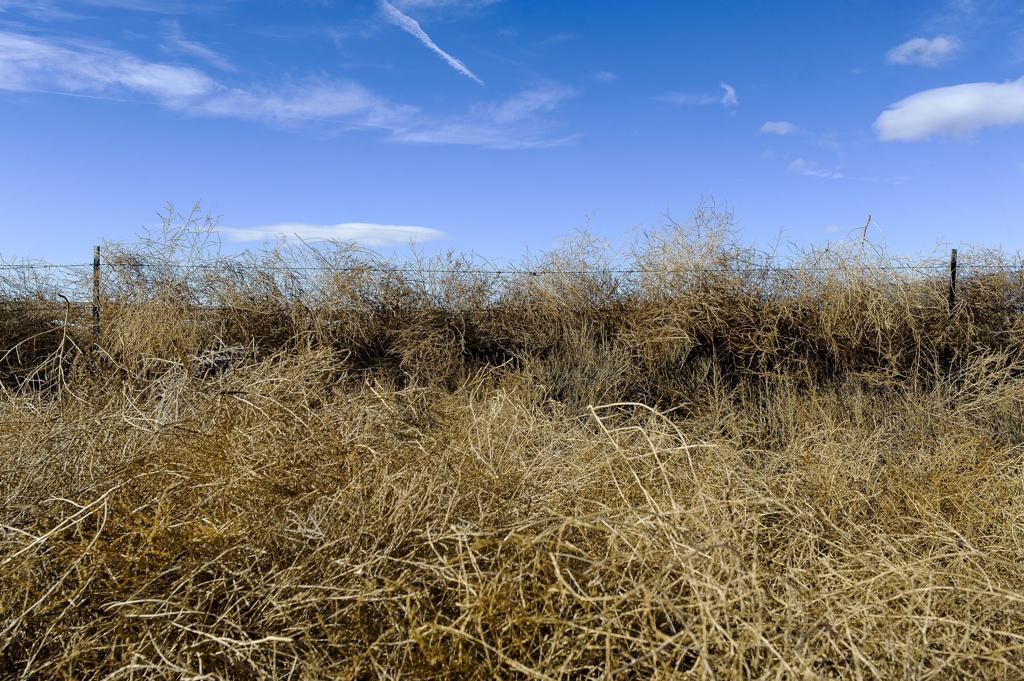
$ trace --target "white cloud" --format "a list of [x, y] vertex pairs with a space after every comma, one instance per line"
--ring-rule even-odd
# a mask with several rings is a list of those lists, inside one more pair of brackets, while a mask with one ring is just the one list
[[526, 91], [501, 102], [474, 106], [463, 116], [433, 117], [415, 107], [392, 104], [357, 83], [345, 82], [312, 83], [282, 91], [225, 90], [195, 103], [192, 109], [193, 113], [279, 123], [288, 125], [306, 122], [326, 122], [350, 129], [374, 129], [385, 133], [388, 139], [401, 143], [473, 146], [496, 149], [536, 149], [565, 145], [579, 138], [575, 135], [557, 135], [543, 118], [576, 94], [574, 89], [562, 86], [550, 86]]
[[375, 130], [394, 142], [425, 144], [453, 144], [502, 149], [527, 149], [564, 145], [578, 138], [574, 135], [558, 133], [548, 116], [576, 94], [572, 88], [549, 85], [525, 91], [503, 101], [472, 106], [462, 115], [433, 116], [417, 107], [394, 103], [355, 82], [311, 79], [286, 86], [230, 87], [193, 68], [148, 62], [125, 52], [78, 42], [58, 43], [26, 35], [0, 32], [0, 90], [32, 92], [123, 101], [141, 101], [192, 115], [226, 117], [282, 125], [316, 124], [339, 130]]
[[19, 13], [40, 20], [54, 20], [76, 18], [75, 14], [65, 8], [56, 6], [51, 0], [0, 0], [0, 15], [13, 12]]
[[390, 128], [403, 125], [414, 119], [419, 110], [414, 107], [405, 107], [392, 104], [356, 83], [344, 81], [312, 82], [284, 89], [268, 90], [222, 89], [213, 95], [191, 103], [189, 111], [207, 115], [291, 124], [305, 122], [332, 122], [355, 128]]
[[926, 139], [934, 135], [964, 136], [986, 127], [1024, 123], [1024, 78], [1015, 81], [1000, 83], [985, 82], [964, 84], [927, 90], [913, 95], [891, 105], [875, 121], [873, 126], [882, 141], [901, 141]]
[[801, 129], [791, 122], [785, 121], [767, 121], [761, 126], [760, 131], [763, 134], [772, 134], [782, 136], [786, 136], [797, 132]]
[[286, 223], [252, 228], [220, 228], [221, 232], [231, 240], [238, 242], [251, 242], [278, 239], [300, 239], [308, 241], [352, 241], [363, 244], [377, 246], [405, 244], [443, 239], [447, 236], [441, 231], [427, 227], [365, 223], [344, 223], [333, 225], [318, 225], [299, 223]]
[[953, 30], [975, 32], [989, 28], [993, 23], [1004, 21], [1015, 13], [1020, 13], [1018, 0], [946, 0], [935, 4], [939, 5], [924, 24], [929, 30]]
[[190, 55], [201, 59], [222, 70], [229, 71], [236, 71], [231, 61], [219, 53], [204, 45], [188, 38], [184, 34], [179, 23], [173, 22], [168, 25], [168, 32], [167, 41], [163, 48], [167, 51]]
[[603, 70], [597, 72], [592, 76], [593, 80], [604, 83], [610, 83], [615, 81], [618, 79], [618, 75], [611, 71]]
[[483, 123], [457, 121], [440, 121], [434, 124], [419, 125], [395, 132], [392, 137], [397, 142], [430, 145], [459, 145], [474, 146], [499, 150], [518, 150], [543, 149], [569, 145], [581, 139], [579, 134], [569, 134], [558, 136], [542, 133], [531, 133], [524, 136], [518, 136], [506, 130]]
[[797, 158], [789, 162], [788, 171], [802, 176], [833, 180], [838, 180], [889, 184], [899, 186], [911, 180], [909, 176], [871, 176], [849, 175], [841, 171], [841, 165], [833, 169], [826, 168], [814, 161]]
[[440, 48], [421, 27], [419, 23], [402, 12], [386, 0], [379, 0], [379, 5], [385, 16], [390, 22], [417, 38], [423, 45], [434, 52], [456, 71], [483, 86], [483, 81], [479, 78], [462, 62]]
[[567, 100], [575, 96], [576, 92], [573, 88], [562, 86], [549, 86], [525, 91], [499, 104], [482, 108], [487, 117], [498, 123], [513, 123], [522, 121], [537, 113], [544, 113], [552, 111]]
[[800, 158], [792, 160], [788, 167], [789, 171], [803, 176], [814, 177], [829, 179], [842, 179], [846, 176], [840, 172], [823, 168], [816, 162], [807, 160]]
[[739, 104], [735, 88], [723, 81], [720, 85], [724, 93], [719, 96], [706, 93], [680, 92], [671, 92], [658, 96], [656, 100], [683, 106], [703, 106], [719, 104], [725, 107], [733, 107]]
[[39, 19], [59, 19], [82, 18], [70, 8], [82, 8], [93, 7], [145, 12], [169, 15], [206, 12], [215, 11], [217, 3], [198, 0], [0, 0], [0, 13], [7, 11], [19, 11]]
[[0, 89], [13, 90], [58, 90], [70, 93], [108, 93], [118, 91], [127, 91], [155, 98], [164, 104], [212, 93], [217, 88], [217, 82], [194, 68], [147, 62], [120, 51], [100, 47], [77, 44], [62, 46], [42, 39], [20, 34], [0, 32]]
[[531, 149], [561, 146], [577, 139], [576, 135], [556, 135], [542, 116], [552, 112], [576, 93], [570, 88], [554, 86], [527, 91], [501, 102], [474, 106], [465, 115], [440, 117], [429, 115], [416, 107], [395, 105], [356, 83], [331, 81], [322, 83], [314, 82], [284, 90], [257, 91], [237, 89], [227, 89], [193, 104], [191, 111], [199, 114], [245, 119], [291, 125], [309, 122], [326, 123], [346, 129], [376, 130], [385, 134], [387, 139], [402, 143], [474, 146], [495, 149]]
[[721, 101], [722, 105], [728, 107], [737, 106], [739, 102], [737, 96], [735, 88], [727, 83], [723, 82], [720, 85], [724, 92]]
[[957, 37], [949, 35], [939, 35], [931, 39], [917, 37], [910, 40], [890, 50], [887, 54], [887, 59], [891, 64], [906, 65], [915, 65], [931, 67], [936, 67], [949, 60], [961, 49], [962, 45]]
[[464, 144], [499, 149], [529, 149], [562, 146], [578, 139], [577, 135], [553, 135], [549, 126], [543, 123], [539, 116], [551, 112], [576, 95], [576, 90], [565, 86], [551, 85], [523, 92], [500, 103], [472, 107], [468, 115], [439, 121], [421, 120], [405, 129], [396, 130], [393, 137], [398, 141], [425, 144]]
[[501, 0], [395, 0], [394, 4], [403, 9], [434, 9], [457, 8], [472, 8], [483, 7], [501, 2]]

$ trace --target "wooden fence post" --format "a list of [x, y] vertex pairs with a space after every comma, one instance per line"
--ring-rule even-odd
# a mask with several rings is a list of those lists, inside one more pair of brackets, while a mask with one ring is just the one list
[[93, 263], [93, 293], [92, 316], [94, 333], [98, 335], [100, 330], [100, 246], [94, 246]]
[[949, 308], [951, 314], [956, 302], [957, 267], [957, 249], [952, 249], [951, 255], [950, 266], [949, 300]]

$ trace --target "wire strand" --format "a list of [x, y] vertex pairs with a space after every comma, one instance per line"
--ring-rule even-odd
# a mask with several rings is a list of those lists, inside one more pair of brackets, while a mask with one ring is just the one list
[[[184, 270], [209, 270], [222, 271], [366, 273], [393, 274], [441, 274], [516, 275], [537, 276], [541, 275], [660, 274], [767, 272], [822, 272], [861, 271], [943, 271], [950, 269], [948, 264], [926, 264], [839, 266], [796, 266], [754, 265], [714, 268], [704, 267], [650, 268], [538, 269], [506, 268], [485, 269], [477, 268], [452, 268], [360, 266], [333, 267], [327, 266], [301, 266], [263, 265], [232, 263], [198, 263], [194, 264], [149, 262], [145, 263], [101, 263], [99, 270], [118, 271], [142, 270], [158, 268]], [[0, 270], [8, 271], [29, 270], [94, 268], [92, 263], [31, 263], [27, 264], [0, 264]], [[1024, 273], [1024, 265], [1016, 266], [973, 264], [959, 262], [958, 270], [986, 270], [996, 272]]]

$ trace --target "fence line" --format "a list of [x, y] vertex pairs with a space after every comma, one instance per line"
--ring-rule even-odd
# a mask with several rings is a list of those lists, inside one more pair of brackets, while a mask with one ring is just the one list
[[[627, 269], [603, 268], [572, 270], [566, 269], [485, 269], [382, 267], [355, 266], [349, 267], [307, 266], [271, 266], [227, 263], [221, 264], [141, 263], [137, 264], [101, 263], [100, 270], [125, 270], [151, 268], [161, 268], [185, 270], [232, 270], [237, 271], [358, 273], [377, 274], [469, 274], [502, 276], [509, 275], [537, 276], [542, 275], [659, 274], [770, 272], [776, 273], [799, 272], [841, 272], [851, 270], [871, 272], [904, 271], [948, 271], [948, 264], [832, 266], [790, 266], [756, 265], [714, 268], [702, 267], [686, 267], [655, 269]], [[95, 267], [92, 263], [46, 264], [0, 264], [0, 270], [7, 271], [46, 269], [82, 269]], [[1024, 274], [1024, 265], [1000, 265], [966, 264], [961, 261], [958, 268], [997, 273]]]
[[[372, 265], [334, 266], [328, 265], [277, 265], [235, 261], [228, 259], [194, 263], [186, 263], [141, 259], [131, 262], [100, 262], [100, 246], [95, 246], [92, 262], [70, 263], [65, 264], [46, 262], [5, 263], [0, 260], [0, 271], [70, 270], [91, 268], [94, 275], [102, 270], [125, 271], [157, 268], [188, 271], [271, 272], [315, 272], [338, 273], [457, 275], [530, 276], [553, 275], [635, 275], [737, 273], [761, 272], [768, 273], [792, 273], [839, 272], [851, 269], [870, 272], [923, 271], [955, 271], [957, 267], [957, 249], [952, 249], [950, 263], [931, 262], [876, 265], [852, 263], [848, 265], [773, 265], [770, 261], [760, 264], [745, 262], [741, 266], [732, 267], [600, 268], [575, 269], [504, 267], [487, 268], [473, 267], [423, 267]], [[973, 264], [960, 262], [959, 267], [977, 271], [1024, 274], [1024, 261], [1014, 265]]]
[[[583, 276], [606, 276], [712, 274], [732, 274], [755, 273], [768, 275], [806, 273], [855, 272], [863, 273], [904, 272], [940, 273], [948, 270], [948, 307], [951, 315], [956, 306], [958, 289], [958, 272], [1024, 275], [1024, 263], [1013, 265], [958, 262], [957, 250], [953, 248], [948, 265], [935, 262], [892, 264], [851, 263], [846, 265], [784, 265], [740, 263], [734, 267], [618, 268], [561, 269], [543, 268], [418, 267], [375, 265], [333, 266], [329, 264], [289, 266], [224, 260], [193, 263], [185, 263], [143, 259], [137, 262], [100, 262], [100, 246], [95, 246], [91, 263], [54, 263], [48, 262], [0, 263], [0, 271], [73, 270], [92, 268], [92, 292], [91, 307], [93, 327], [98, 332], [100, 323], [102, 271], [127, 272], [150, 269], [168, 269], [186, 273], [211, 270], [237, 274], [252, 272], [300, 273], [304, 272], [390, 275], [473, 275], [538, 277], [552, 275]], [[372, 300], [360, 307], [313, 306], [301, 302], [276, 309], [251, 309], [239, 306], [186, 306], [199, 312], [236, 311], [276, 314], [302, 308], [357, 313], [400, 307], [375, 304]], [[59, 309], [88, 308], [91, 302], [70, 300], [58, 293], [65, 302], [33, 300], [0, 300], [0, 308], [16, 308], [23, 311], [55, 311]], [[441, 303], [433, 307], [411, 305], [402, 307], [405, 311], [439, 312], [449, 314], [485, 313], [508, 308], [509, 303], [492, 307], [463, 307]], [[1024, 306], [985, 305], [971, 303], [973, 309], [996, 312], [1021, 312]], [[641, 309], [622, 305], [602, 308], [587, 308], [592, 312], [621, 314]], [[433, 282], [425, 277], [409, 283], [426, 285]], [[523, 309], [542, 309], [538, 306], [521, 305]]]

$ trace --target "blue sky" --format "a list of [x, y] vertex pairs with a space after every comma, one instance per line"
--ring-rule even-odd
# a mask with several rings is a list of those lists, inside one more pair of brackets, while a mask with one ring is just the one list
[[353, 238], [386, 250], [415, 238], [428, 250], [453, 249], [505, 260], [551, 248], [579, 228], [617, 242], [672, 215], [682, 218], [704, 197], [734, 209], [741, 239], [763, 246], [781, 237], [804, 246], [843, 237], [872, 214], [882, 235], [899, 252], [930, 251], [938, 242], [1024, 248], [1024, 5], [1014, 0], [883, 1], [857, 0], [692, 3], [507, 0], [266, 0], [0, 0], [0, 254], [79, 262], [101, 239], [132, 239], [168, 201], [184, 209], [198, 200], [221, 221], [226, 248], [247, 248], [276, 233]]

